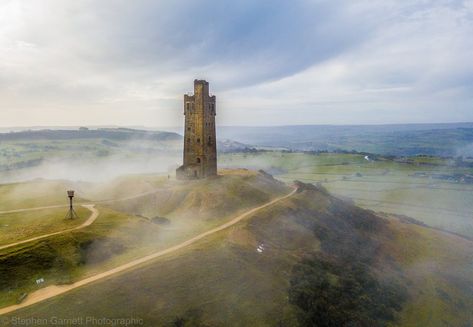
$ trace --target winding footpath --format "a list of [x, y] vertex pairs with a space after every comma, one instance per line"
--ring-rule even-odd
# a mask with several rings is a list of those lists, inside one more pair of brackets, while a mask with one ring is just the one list
[[[0, 245], [0, 250], [12, 247], [18, 245], [46, 238], [52, 236], [76, 230], [81, 229], [90, 225], [96, 220], [99, 214], [98, 210], [94, 208], [95, 204], [93, 203], [78, 203], [92, 212], [91, 216], [81, 225], [76, 227], [42, 235], [17, 242], [4, 245]], [[47, 209], [62, 208], [68, 207], [70, 205], [50, 205], [52, 206], [47, 206], [27, 208], [0, 211], [0, 214], [17, 213]], [[163, 189], [156, 189], [153, 190], [126, 197], [117, 199], [100, 200], [94, 203], [110, 203], [134, 199], [153, 194]]]
[[283, 200], [292, 196], [298, 191], [296, 187], [292, 192], [284, 196], [275, 199], [267, 203], [249, 210], [244, 213], [221, 225], [200, 234], [186, 241], [166, 249], [159, 251], [109, 270], [68, 285], [54, 285], [43, 288], [28, 295], [28, 297], [22, 303], [2, 308], [0, 308], [0, 315], [12, 312], [19, 309], [32, 305], [78, 288], [96, 281], [104, 279], [121, 272], [131, 269], [160, 257], [177, 251], [197, 242], [198, 241], [210, 235], [214, 234], [230, 227], [258, 211], [271, 206]]
[[[73, 228], [71, 228], [51, 233], [45, 234], [31, 238], [16, 242], [0, 246], [0, 250], [1, 250], [22, 244], [42, 239], [72, 231], [78, 230], [86, 227], [92, 224], [97, 218], [100, 212], [95, 208], [93, 204], [81, 205], [86, 208], [92, 212], [89, 218], [82, 224]], [[43, 209], [52, 207], [42, 207], [40, 208], [24, 209], [20, 209], [12, 212], [17, 212]]]

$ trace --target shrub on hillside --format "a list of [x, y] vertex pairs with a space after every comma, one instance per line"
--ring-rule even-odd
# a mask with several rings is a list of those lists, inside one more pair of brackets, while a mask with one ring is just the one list
[[319, 256], [315, 256], [301, 262], [294, 267], [290, 283], [289, 296], [290, 302], [299, 308], [299, 319], [302, 326], [384, 326], [395, 319], [396, 314], [400, 309], [406, 298], [406, 293], [404, 289], [395, 283], [381, 283], [371, 274], [365, 265], [337, 261]]

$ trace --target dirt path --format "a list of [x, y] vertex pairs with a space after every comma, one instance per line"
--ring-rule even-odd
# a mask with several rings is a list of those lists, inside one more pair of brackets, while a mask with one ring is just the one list
[[[81, 205], [89, 209], [92, 213], [88, 220], [81, 225], [74, 228], [67, 229], [52, 233], [42, 235], [21, 241], [0, 246], [0, 250], [15, 246], [21, 244], [26, 243], [59, 234], [83, 228], [88, 226], [93, 223], [98, 216], [98, 211], [94, 207], [95, 204], [91, 203], [78, 203]], [[0, 211], [0, 214], [17, 213], [23, 212], [40, 210], [58, 208], [64, 208], [70, 205], [50, 205], [52, 206], [47, 206], [27, 208], [16, 209], [3, 211]], [[153, 190], [122, 198], [117, 199], [113, 199], [103, 200], [96, 201], [96, 203], [109, 203], [123, 201], [138, 198], [156, 193], [162, 189]]]
[[[76, 227], [55, 232], [38, 236], [24, 240], [0, 246], [0, 250], [12, 247], [18, 245], [41, 239], [60, 234], [76, 230], [81, 229], [90, 225], [96, 220], [99, 214], [99, 210], [95, 209], [93, 204], [90, 204], [86, 205], [81, 205], [86, 208], [92, 212], [89, 218], [82, 224]], [[24, 210], [28, 210], [26, 209], [21, 209]]]
[[217, 227], [196, 236], [179, 244], [135, 260], [99, 274], [92, 276], [68, 285], [58, 285], [49, 286], [29, 294], [25, 301], [19, 304], [6, 307], [0, 309], [0, 315], [8, 313], [34, 304], [67, 292], [80, 287], [91, 283], [111, 276], [117, 273], [133, 268], [157, 258], [179, 250], [192, 244], [208, 236], [223, 230], [239, 222], [245, 218], [264, 208], [268, 207], [295, 194], [298, 189], [295, 189], [287, 195], [277, 198], [265, 204], [250, 210]]

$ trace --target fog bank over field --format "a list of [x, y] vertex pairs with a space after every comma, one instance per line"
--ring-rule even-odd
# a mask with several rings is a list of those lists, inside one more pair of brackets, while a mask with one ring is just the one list
[[60, 159], [58, 158], [43, 162], [40, 166], [8, 172], [4, 172], [0, 174], [0, 183], [24, 181], [40, 178], [47, 179], [64, 179], [74, 181], [104, 182], [123, 175], [144, 173], [163, 174], [173, 173], [178, 166], [179, 158], [168, 154], [159, 154], [149, 158], [125, 158], [117, 156], [92, 161]]
[[171, 133], [136, 130], [122, 128], [110, 129], [89, 129], [83, 128], [79, 130], [51, 130], [29, 131], [0, 134], [0, 180], [4, 182], [9, 181], [19, 181], [37, 178], [79, 180], [88, 181], [104, 181], [124, 174], [143, 173], [166, 173], [174, 169], [180, 161], [182, 137], [175, 133]]

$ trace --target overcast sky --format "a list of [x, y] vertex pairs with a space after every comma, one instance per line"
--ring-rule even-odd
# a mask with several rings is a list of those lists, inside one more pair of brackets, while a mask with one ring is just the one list
[[338, 124], [446, 122], [473, 121], [473, 0], [358, 0], [354, 1], [284, 0], [166, 0], [83, 0], [0, 0], [0, 126], [61, 125], [115, 125], [176, 126], [182, 123], [182, 94], [192, 91], [194, 78], [209, 80], [212, 94], [217, 96], [218, 123], [224, 125]]

